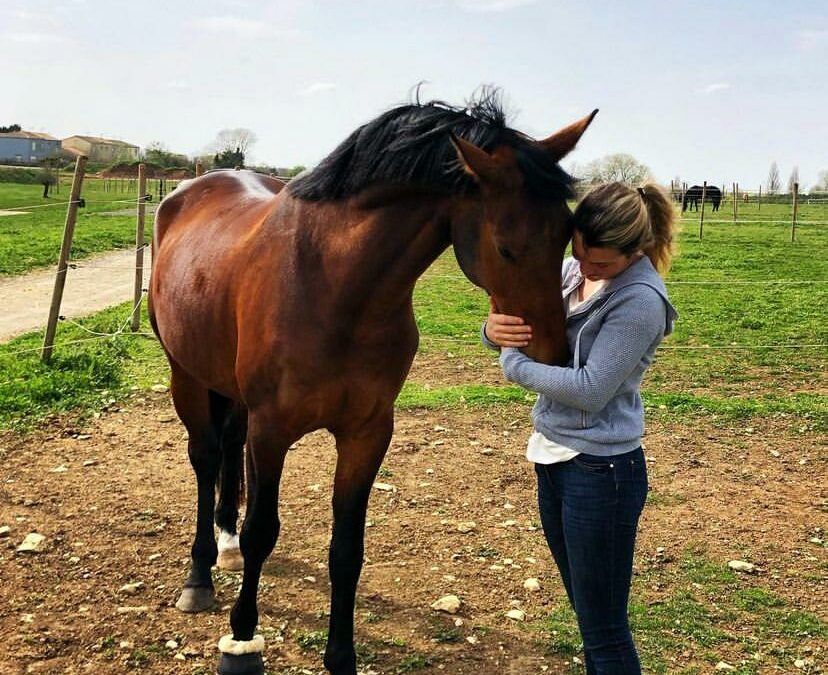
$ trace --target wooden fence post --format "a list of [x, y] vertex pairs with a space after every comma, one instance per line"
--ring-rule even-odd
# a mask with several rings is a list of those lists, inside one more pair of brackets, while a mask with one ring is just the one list
[[686, 201], [687, 183], [685, 182], [683, 183], [682, 192], [682, 197], [681, 202], [682, 210], [682, 214], [684, 213], [686, 206]]
[[793, 191], [792, 198], [793, 204], [792, 219], [791, 242], [795, 242], [796, 230], [797, 218], [798, 196], [798, 182], [793, 183]]
[[138, 171], [139, 198], [137, 204], [135, 273], [133, 303], [133, 313], [131, 319], [131, 328], [133, 332], [139, 330], [140, 320], [140, 307], [143, 293], [144, 265], [144, 243], [145, 209], [146, 203], [144, 198], [146, 193], [145, 163], [139, 163]]
[[761, 205], [762, 191], [762, 187], [760, 183], [758, 194], [758, 211], [761, 212]]
[[703, 238], [703, 228], [705, 208], [706, 191], [707, 185], [707, 181], [703, 182], [701, 201], [701, 208], [699, 224], [699, 237], [701, 241]]
[[46, 362], [50, 360], [53, 350], [56, 329], [65, 282], [81, 191], [87, 159], [83, 154], [77, 157], [65, 224], [63, 238], [50, 308], [41, 355], [41, 360]]
[[195, 164], [195, 176], [198, 177], [202, 175], [203, 173], [203, 167], [202, 162], [198, 161]]

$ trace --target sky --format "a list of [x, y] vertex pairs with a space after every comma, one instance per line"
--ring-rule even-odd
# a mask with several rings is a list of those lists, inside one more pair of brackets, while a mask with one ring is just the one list
[[481, 83], [501, 86], [512, 114], [510, 125], [540, 139], [599, 107], [598, 117], [564, 165], [583, 164], [611, 153], [631, 153], [665, 183], [678, 174], [690, 183], [739, 183], [743, 189], [757, 189], [766, 179], [771, 161], [777, 161], [783, 185], [796, 165], [802, 186], [811, 185], [828, 166], [828, 4], [822, 0], [691, 1], [495, 0], [231, 0], [122, 2], [118, 0], [0, 0], [0, 125], [14, 123], [61, 138], [78, 133], [119, 138], [144, 147], [155, 140], [174, 152], [201, 153], [224, 127], [248, 127], [259, 137], [248, 159], [277, 166], [314, 165], [354, 129], [386, 109], [409, 100], [412, 87], [424, 81], [420, 97], [462, 104]]

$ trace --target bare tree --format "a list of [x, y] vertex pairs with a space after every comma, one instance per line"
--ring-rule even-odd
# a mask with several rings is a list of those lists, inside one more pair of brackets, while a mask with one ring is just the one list
[[794, 166], [788, 181], [788, 192], [793, 194], [794, 188], [794, 184], [799, 182], [799, 175], [798, 166]]
[[232, 129], [223, 129], [219, 131], [213, 144], [212, 151], [215, 153], [220, 153], [228, 151], [237, 151], [247, 156], [249, 148], [257, 142], [257, 136], [252, 130], [245, 128], [234, 128]]
[[817, 181], [815, 185], [811, 188], [810, 192], [828, 192], [828, 170], [819, 172]]
[[771, 166], [769, 172], [766, 185], [768, 194], [777, 194], [781, 186], [778, 167], [776, 162], [774, 161]]
[[606, 156], [591, 162], [583, 169], [585, 180], [592, 184], [604, 183], [617, 181], [632, 186], [637, 185], [651, 177], [650, 169], [629, 154], [620, 153]]

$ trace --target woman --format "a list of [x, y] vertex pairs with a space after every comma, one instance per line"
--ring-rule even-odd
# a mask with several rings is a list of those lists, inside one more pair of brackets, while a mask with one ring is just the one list
[[518, 350], [528, 345], [533, 333], [521, 318], [500, 314], [493, 308], [482, 330], [483, 341], [492, 348], [502, 347], [500, 360], [506, 378], [540, 394], [532, 414], [534, 429], [525, 454], [536, 466], [540, 512], [544, 533], [577, 616], [589, 675], [637, 674], [642, 672], [626, 616], [637, 522], [647, 496], [647, 470], [641, 442], [644, 429], [640, 382], [662, 337], [670, 333], [676, 316], [659, 273], [669, 268], [675, 219], [673, 207], [663, 188], [651, 183], [634, 190], [618, 182], [599, 186], [584, 197], [574, 213], [573, 258], [565, 260], [562, 273], [567, 334], [572, 360], [566, 368], [536, 363]]

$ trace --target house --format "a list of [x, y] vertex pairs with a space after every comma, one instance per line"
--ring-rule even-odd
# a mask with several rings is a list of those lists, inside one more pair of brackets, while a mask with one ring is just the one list
[[61, 141], [45, 133], [21, 131], [0, 133], [0, 163], [31, 165], [35, 165], [43, 160], [59, 155], [61, 148]]
[[138, 160], [139, 147], [123, 141], [98, 137], [75, 135], [62, 140], [61, 145], [63, 150], [75, 155], [86, 155], [92, 162], [109, 163], [120, 161]]

